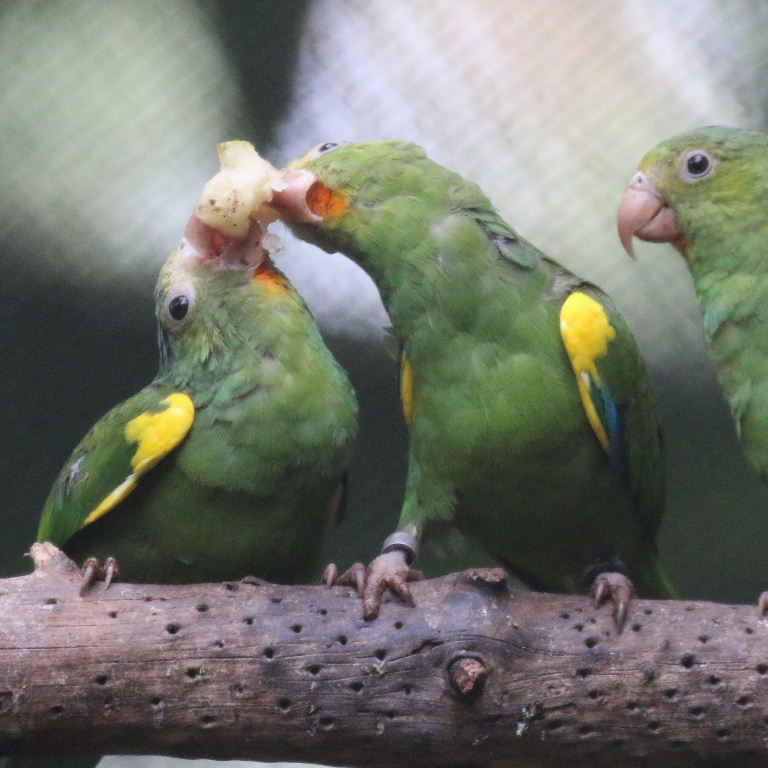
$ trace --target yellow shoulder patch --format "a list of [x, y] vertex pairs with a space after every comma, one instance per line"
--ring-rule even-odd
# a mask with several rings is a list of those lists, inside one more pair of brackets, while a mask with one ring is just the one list
[[599, 386], [600, 378], [595, 362], [607, 353], [609, 342], [615, 338], [616, 332], [610, 322], [604, 309], [600, 303], [586, 294], [578, 291], [571, 294], [562, 306], [560, 315], [561, 335], [574, 372], [585, 412], [592, 428], [606, 452], [610, 452], [610, 444], [604, 427], [598, 415], [590, 393], [592, 379]]
[[141, 414], [127, 423], [124, 432], [125, 440], [130, 443], [139, 443], [131, 461], [132, 473], [119, 485], [86, 517], [81, 526], [84, 527], [103, 516], [129, 495], [136, 486], [138, 478], [153, 467], [182, 441], [189, 431], [194, 420], [195, 407], [190, 397], [182, 393], [173, 393], [160, 402], [167, 407], [163, 410], [155, 413], [147, 412]]
[[413, 370], [410, 363], [403, 352], [401, 360], [400, 389], [402, 409], [406, 425], [410, 428], [413, 420], [414, 400], [414, 377]]

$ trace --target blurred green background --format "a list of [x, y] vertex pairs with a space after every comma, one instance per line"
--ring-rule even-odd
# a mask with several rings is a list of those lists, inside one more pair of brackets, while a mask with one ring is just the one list
[[[632, 326], [647, 357], [665, 421], [669, 502], [660, 542], [664, 562], [685, 596], [749, 602], [768, 584], [767, 490], [747, 470], [704, 349], [691, 282], [681, 260], [670, 247], [638, 244], [636, 263], [624, 256], [615, 234], [614, 213], [620, 195], [640, 156], [658, 140], [683, 129], [714, 123], [765, 129], [768, 98], [768, 6], [760, 0], [536, 0], [526, 3], [483, 0], [242, 0], [5, 0], [0, 7], [0, 261], [0, 357], [3, 366], [0, 432], [5, 438], [0, 469], [0, 571], [7, 574], [26, 569], [21, 555], [31, 542], [47, 488], [70, 451], [94, 420], [152, 378], [156, 365], [152, 288], [161, 262], [176, 244], [203, 184], [217, 169], [215, 143], [232, 138], [250, 139], [275, 165], [328, 140], [406, 138], [425, 145], [434, 158], [478, 182], [517, 229], [562, 262], [610, 291]], [[325, 256], [287, 236], [279, 263], [304, 293], [331, 347], [352, 375], [362, 406], [361, 436], [350, 478], [350, 503], [344, 527], [329, 542], [328, 555], [343, 564], [373, 556], [396, 519], [403, 481], [405, 440], [397, 397], [396, 368], [380, 341], [387, 319], [370, 279], [340, 255]], [[445, 560], [434, 569], [460, 567], [459, 561]]]

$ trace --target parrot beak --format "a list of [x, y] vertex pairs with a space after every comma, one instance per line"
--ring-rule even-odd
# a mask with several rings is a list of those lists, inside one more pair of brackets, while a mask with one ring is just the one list
[[617, 227], [620, 240], [628, 255], [634, 258], [633, 237], [637, 236], [641, 239], [652, 242], [670, 242], [675, 240], [679, 235], [675, 213], [664, 198], [656, 189], [646, 174], [638, 172], [632, 178], [620, 202], [617, 217]]
[[281, 220], [291, 223], [318, 223], [324, 218], [312, 211], [308, 204], [308, 196], [313, 186], [319, 183], [315, 175], [309, 171], [301, 169], [297, 170], [289, 169], [283, 172], [282, 178], [285, 184], [285, 188], [274, 192], [272, 200], [268, 205], [276, 210]]
[[230, 237], [203, 223], [195, 214], [189, 220], [182, 239], [180, 249], [188, 252], [192, 256], [216, 269], [250, 269], [259, 266], [269, 254], [279, 249], [279, 240], [273, 235], [266, 234], [262, 222], [252, 221], [246, 237], [242, 239]]

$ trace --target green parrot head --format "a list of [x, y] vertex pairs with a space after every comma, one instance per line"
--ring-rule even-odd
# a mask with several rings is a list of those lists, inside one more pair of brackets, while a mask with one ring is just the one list
[[454, 209], [491, 206], [480, 188], [428, 158], [424, 148], [401, 140], [362, 143], [322, 144], [288, 165], [284, 174], [286, 189], [275, 193], [272, 204], [280, 216], [302, 239], [312, 242], [327, 251], [341, 251], [367, 269], [377, 269], [369, 260], [375, 256], [400, 255], [429, 233], [429, 229]]
[[268, 329], [275, 326], [275, 317], [280, 317], [279, 304], [284, 300], [296, 302], [296, 296], [290, 285], [272, 263], [261, 225], [255, 221], [244, 241], [225, 238], [193, 216], [179, 245], [162, 267], [155, 290], [156, 316], [158, 320], [161, 374], [173, 372], [176, 383], [182, 383], [185, 375], [199, 377], [202, 371], [215, 375], [216, 370], [227, 366], [225, 357], [236, 354], [243, 344], [260, 347], [268, 342]]
[[632, 240], [635, 236], [651, 242], [671, 242], [690, 260], [697, 240], [712, 240], [712, 234], [732, 226], [734, 222], [748, 220], [752, 208], [764, 215], [768, 201], [768, 176], [765, 165], [768, 154], [768, 136], [761, 133], [728, 127], [710, 126], [682, 133], [660, 143], [645, 155], [622, 198], [618, 213], [618, 229], [621, 242], [629, 254], [633, 255]]

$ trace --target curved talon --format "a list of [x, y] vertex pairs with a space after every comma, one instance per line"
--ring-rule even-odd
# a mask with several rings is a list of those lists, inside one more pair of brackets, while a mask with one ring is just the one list
[[113, 579], [119, 575], [119, 569], [117, 561], [114, 557], [108, 557], [105, 561], [102, 567], [96, 557], [89, 557], [84, 562], [82, 568], [82, 579], [78, 595], [83, 596], [96, 581], [103, 580], [105, 583], [104, 590], [108, 589]]
[[621, 634], [626, 618], [629, 604], [634, 596], [634, 588], [630, 579], [622, 573], [614, 572], [602, 572], [596, 577], [590, 590], [594, 600], [595, 608], [599, 607], [605, 600], [610, 599], [613, 605], [613, 616], [617, 631]]
[[89, 557], [84, 562], [82, 568], [82, 579], [79, 591], [79, 595], [82, 596], [87, 592], [90, 586], [98, 579], [99, 563], [96, 557]]
[[366, 570], [361, 564], [357, 564], [361, 566], [360, 568], [356, 568], [354, 574], [355, 585], [358, 597], [362, 598], [364, 593], [365, 586], [366, 580]]
[[116, 559], [113, 557], [108, 557], [105, 562], [103, 567], [104, 575], [104, 583], [105, 581], [104, 590], [108, 589], [112, 581], [119, 573], [118, 565]]
[[356, 562], [339, 576], [336, 565], [332, 563], [327, 566], [323, 574], [323, 580], [327, 587], [338, 586], [349, 586], [354, 587], [359, 597], [363, 596], [366, 574], [365, 566], [360, 562]]
[[334, 586], [337, 581], [338, 575], [338, 569], [335, 563], [330, 563], [325, 567], [320, 581], [329, 589]]
[[366, 580], [366, 567], [360, 562], [356, 562], [351, 566], [336, 580], [336, 584], [346, 586], [354, 587], [358, 596], [362, 599]]
[[757, 602], [758, 615], [762, 618], [768, 613], [768, 591], [763, 591], [760, 595]]
[[596, 608], [600, 606], [605, 598], [608, 590], [608, 584], [606, 579], [598, 579], [593, 584], [592, 590], [594, 599], [594, 604]]

